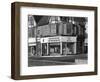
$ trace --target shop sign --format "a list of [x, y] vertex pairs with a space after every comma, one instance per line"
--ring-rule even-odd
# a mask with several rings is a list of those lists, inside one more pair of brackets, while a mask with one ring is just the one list
[[51, 43], [52, 42], [60, 42], [60, 41], [59, 37], [51, 37], [53, 38], [49, 38], [49, 42]]
[[48, 38], [41, 38], [41, 43], [48, 43]]
[[76, 37], [61, 37], [61, 41], [64, 42], [76, 42]]

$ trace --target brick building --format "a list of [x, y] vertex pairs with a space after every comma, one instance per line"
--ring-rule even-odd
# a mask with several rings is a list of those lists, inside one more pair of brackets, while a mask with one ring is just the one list
[[29, 15], [28, 18], [29, 19], [28, 22], [28, 48], [29, 56], [56, 56], [71, 55], [71, 54], [73, 55], [84, 53], [84, 51], [85, 33], [86, 27], [85, 29], [86, 18], [72, 17], [68, 17], [52, 16], [41, 16], [40, 15], [40, 20], [38, 15], [37, 18], [38, 16], [38, 20], [36, 20], [36, 17], [32, 15]]

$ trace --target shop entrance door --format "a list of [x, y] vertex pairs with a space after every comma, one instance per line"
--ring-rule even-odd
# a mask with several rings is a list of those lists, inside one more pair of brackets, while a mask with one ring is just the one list
[[42, 45], [42, 56], [46, 56], [47, 54], [47, 45], [48, 44], [44, 43]]

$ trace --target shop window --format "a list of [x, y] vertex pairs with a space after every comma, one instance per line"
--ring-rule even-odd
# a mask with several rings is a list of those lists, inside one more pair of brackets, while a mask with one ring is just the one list
[[63, 50], [62, 48], [63, 55], [69, 55], [74, 54], [74, 43], [63, 43]]
[[60, 53], [60, 44], [59, 46], [55, 45], [51, 45], [53, 46], [50, 46], [50, 52], [51, 54], [56, 53]]
[[32, 56], [36, 55], [36, 46], [29, 46], [28, 49], [28, 56]]

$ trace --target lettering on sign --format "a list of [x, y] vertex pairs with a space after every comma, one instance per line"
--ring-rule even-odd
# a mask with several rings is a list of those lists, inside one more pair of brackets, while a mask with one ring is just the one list
[[62, 37], [61, 40], [63, 42], [76, 42], [76, 37]]
[[60, 40], [57, 36], [57, 38], [49, 38], [49, 42], [60, 42]]

